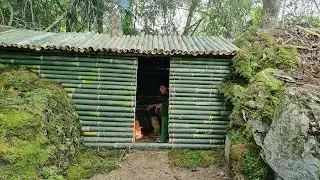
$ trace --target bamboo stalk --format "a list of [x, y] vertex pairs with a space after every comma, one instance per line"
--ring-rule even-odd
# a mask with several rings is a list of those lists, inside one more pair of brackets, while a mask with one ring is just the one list
[[[208, 84], [203, 85], [201, 84], [180, 84], [172, 82], [171, 86], [169, 87], [172, 88], [192, 88], [207, 89], [217, 89], [219, 86], [219, 84], [208, 85]], [[220, 84], [222, 83], [221, 81]]]
[[193, 115], [179, 114], [169, 113], [169, 117], [171, 121], [171, 119], [178, 120], [209, 120], [207, 121], [214, 120], [227, 120], [229, 114], [225, 115], [215, 115], [211, 114], [205, 115]]
[[172, 133], [176, 133], [189, 134], [187, 133], [192, 134], [221, 134], [225, 135], [226, 134], [226, 130], [218, 129], [190, 129], [192, 128], [188, 129], [179, 129], [169, 128], [169, 134]]
[[97, 94], [104, 95], [122, 95], [131, 96], [135, 96], [135, 91], [125, 91], [121, 90], [123, 91], [115, 90], [105, 90], [93, 89], [89, 89], [73, 88], [65, 88], [66, 92], [71, 93], [88, 94], [94, 94], [99, 95]]
[[92, 84], [76, 84], [64, 83], [61, 85], [65, 88], [75, 88], [92, 89], [98, 89], [105, 90], [103, 89], [110, 90], [117, 90], [132, 91], [136, 91], [136, 87], [134, 86], [126, 86], [112, 85], [108, 85]]
[[170, 100], [169, 105], [174, 106], [173, 108], [178, 106], [179, 105], [186, 105], [194, 107], [195, 106], [217, 106], [224, 107], [228, 104], [224, 102], [214, 101], [204, 101], [200, 102], [190, 101], [177, 101], [173, 98], [170, 98], [171, 102]]
[[1, 59], [1, 62], [4, 63], [14, 64], [29, 65], [43, 65], [60, 66], [79, 67], [86, 67], [93, 68], [91, 67], [100, 68], [105, 68], [124, 69], [129, 69], [136, 70], [137, 68], [137, 66], [133, 65], [113, 64], [97, 63], [79, 62], [73, 62], [55, 61], [48, 61], [30, 60], [26, 60], [8, 59]]
[[206, 95], [210, 96], [210, 94], [214, 94], [218, 93], [217, 89], [207, 89], [201, 88], [203, 89], [199, 88], [171, 88], [169, 89], [171, 94], [171, 92], [176, 93], [195, 93], [208, 94]]
[[110, 117], [119, 118], [135, 118], [134, 113], [117, 112], [103, 112], [87, 111], [77, 111], [78, 115], [80, 116], [84, 116], [101, 117], [108, 117], [112, 118]]
[[79, 119], [85, 121], [98, 121], [111, 122], [118, 123], [116, 122], [121, 122], [134, 123], [135, 121], [135, 119], [131, 117], [100, 117], [92, 116], [88, 116], [82, 115], [84, 116], [79, 116]]
[[104, 137], [132, 137], [133, 133], [131, 132], [120, 132], [122, 133], [116, 132], [83, 132], [82, 134], [85, 136], [89, 136]]
[[134, 125], [134, 122], [113, 122], [97, 121], [83, 121], [81, 120], [80, 122], [82, 126], [97, 126], [114, 127], [132, 127], [133, 129]]
[[[131, 74], [113, 73], [109, 73], [91, 72], [83, 72], [79, 71], [79, 72], [72, 71], [68, 71], [52, 70], [43, 70], [33, 69], [32, 71], [37, 73], [46, 74], [50, 74], [67, 75], [71, 75], [86, 76], [90, 76], [107, 77], [120, 77], [127, 78], [131, 78], [134, 76]], [[70, 70], [72, 68], [71, 66]]]
[[134, 112], [135, 107], [125, 107], [109, 106], [100, 106], [94, 105], [96, 106], [92, 105], [93, 106], [89, 105], [78, 105], [76, 104], [75, 106], [77, 110], [82, 111], [91, 111], [108, 112]]
[[230, 70], [219, 70], [203, 69], [194, 69], [190, 67], [191, 68], [170, 68], [171, 72], [175, 72], [188, 73], [204, 73], [219, 74], [229, 74], [230, 72]]
[[218, 139], [176, 139], [174, 138], [169, 140], [169, 143], [180, 144], [216, 144], [220, 145], [224, 144], [224, 140]]
[[[193, 63], [192, 68], [198, 69], [209, 70], [230, 70], [230, 67], [226, 65], [210, 65], [206, 64], [202, 65], [200, 64], [194, 65]], [[171, 68], [177, 69], [180, 68], [185, 69], [189, 69], [190, 67], [190, 65], [180, 64], [172, 64], [171, 62], [170, 67]]]
[[131, 138], [123, 138], [107, 137], [84, 137], [83, 140], [84, 138], [84, 142], [109, 142], [109, 143], [114, 142], [132, 142], [133, 139]]
[[172, 103], [174, 102], [176, 104], [189, 104], [193, 102], [196, 103], [221, 103], [225, 104], [225, 100], [223, 99], [221, 95], [217, 97], [214, 97], [199, 98], [195, 97], [182, 97], [170, 96], [170, 102], [168, 103]]
[[172, 97], [176, 97], [193, 98], [217, 98], [222, 96], [219, 94], [217, 94], [217, 90], [214, 91], [210, 94], [199, 93], [181, 92], [174, 92], [174, 91], [169, 89], [170, 92], [169, 93], [170, 98]]
[[186, 119], [181, 120], [173, 119], [169, 119], [169, 123], [172, 124], [172, 123], [183, 124], [211, 124], [224, 125], [228, 125], [229, 122], [227, 117], [225, 118], [223, 118], [215, 120], [184, 120]]
[[63, 83], [80, 84], [96, 84], [100, 85], [98, 84], [109, 85], [118, 85], [127, 86], [134, 85], [137, 83], [129, 82], [123, 82], [119, 81], [121, 82], [111, 81], [99, 81], [87, 80], [83, 80], [67, 79], [49, 79], [51, 80], [59, 83]]
[[208, 78], [208, 77], [213, 79], [216, 78], [220, 78], [218, 79], [219, 81], [222, 77], [226, 77], [230, 74], [224, 73], [220, 74], [210, 73], [198, 73], [182, 72], [174, 72], [170, 71], [170, 78], [179, 77], [181, 78], [186, 77], [184, 78], [188, 77], [192, 78], [192, 77], [197, 77], [192, 79], [196, 80], [201, 79], [203, 78], [198, 78], [198, 77], [200, 77]]
[[135, 102], [129, 101], [130, 102], [126, 101], [117, 101], [101, 100], [96, 100], [80, 99], [74, 99], [72, 100], [74, 104], [81, 105], [93, 105], [112, 106], [129, 107], [135, 107]]
[[217, 105], [215, 106], [201, 106], [197, 105], [199, 106], [191, 105], [179, 105], [171, 104], [169, 107], [169, 109], [173, 111], [178, 110], [190, 110], [199, 111], [197, 110], [202, 111], [222, 111], [227, 110], [225, 111], [229, 110], [229, 111], [233, 109], [231, 108], [230, 108], [222, 106]]
[[169, 138], [186, 139], [223, 139], [223, 140], [225, 139], [225, 135], [213, 134], [209, 135], [207, 134], [183, 134], [179, 133], [175, 134], [176, 133], [170, 133], [169, 136]]
[[[30, 69], [47, 70], [52, 70], [67, 71], [80, 72], [78, 71], [85, 72], [92, 72], [109, 73], [119, 73], [119, 71], [118, 69], [104, 68], [98, 68], [92, 67], [94, 68], [88, 67], [71, 67], [73, 68], [66, 66], [61, 66], [43, 65], [22, 65], [25, 67]], [[131, 70], [127, 69], [122, 69], [121, 72], [123, 74], [136, 74], [136, 70], [135, 69]]]
[[176, 79], [172, 78], [170, 82], [170, 84], [175, 84], [173, 85], [180, 84], [185, 84], [202, 85], [220, 85], [223, 79], [224, 78], [219, 78], [216, 80], [212, 79], [208, 80], [199, 80], [202, 78], [200, 78], [197, 80], [184, 80]]
[[227, 129], [227, 125], [213, 124], [185, 124], [173, 123], [169, 123], [169, 128], [177, 129], [181, 128], [182, 129], [194, 128], [203, 129]]
[[232, 112], [230, 111], [222, 111], [218, 110], [214, 111], [216, 110], [207, 111], [199, 110], [195, 111], [185, 110], [175, 110], [169, 109], [169, 114], [172, 115], [223, 115], [221, 116], [226, 115], [228, 115]]
[[95, 100], [101, 100], [118, 101], [126, 101], [135, 102], [135, 95], [131, 96], [119, 95], [108, 95], [90, 94], [83, 94], [69, 93], [68, 96], [75, 100], [75, 99], [80, 100], [80, 99]]
[[122, 149], [212, 149], [217, 148], [224, 147], [224, 145], [204, 144], [180, 144], [160, 143], [84, 143], [86, 146], [93, 147], [115, 148]]
[[49, 74], [39, 74], [39, 77], [43, 78], [54, 79], [65, 79], [72, 80], [70, 79], [77, 80], [86, 80], [103, 81], [110, 81], [127, 82], [132, 82], [132, 83], [136, 82], [136, 79], [132, 78], [124, 78], [110, 77], [106, 77], [88, 76], [81, 76], [67, 75]]
[[129, 127], [105, 127], [89, 126], [82, 126], [82, 131], [86, 132], [95, 131], [113, 132], [120, 132], [118, 133], [125, 132], [133, 132], [133, 128]]

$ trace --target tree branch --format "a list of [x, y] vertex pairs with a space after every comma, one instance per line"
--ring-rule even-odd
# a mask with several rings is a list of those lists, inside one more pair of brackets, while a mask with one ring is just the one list
[[57, 24], [67, 15], [67, 11], [66, 11], [61, 15], [49, 26], [44, 30], [46, 32], [53, 28], [56, 24]]
[[8, 26], [12, 26], [14, 15], [14, 13], [13, 8], [9, 2], [6, 2], [6, 3], [8, 6], [10, 10], [10, 19], [8, 25]]
[[313, 0], [314, 3], [319, 13], [320, 13], [320, 9], [316, 1], [317, 0]]

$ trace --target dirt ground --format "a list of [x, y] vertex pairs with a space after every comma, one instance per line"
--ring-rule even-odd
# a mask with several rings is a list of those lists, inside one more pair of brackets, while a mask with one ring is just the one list
[[120, 168], [105, 174], [100, 174], [95, 176], [90, 180], [196, 180], [222, 180], [229, 179], [229, 176], [227, 174], [226, 169], [213, 165], [207, 168], [183, 169], [170, 167], [168, 160], [168, 151], [141, 151], [135, 150], [128, 153], [124, 161], [120, 164]]

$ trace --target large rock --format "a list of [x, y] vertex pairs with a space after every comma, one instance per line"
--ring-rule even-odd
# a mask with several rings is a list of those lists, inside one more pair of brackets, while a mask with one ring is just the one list
[[320, 123], [320, 91], [309, 89], [311, 88], [295, 87], [289, 87], [286, 92], [283, 109], [279, 115], [275, 118], [270, 126], [266, 125], [259, 121], [252, 121], [250, 122], [253, 127], [254, 137], [257, 144], [262, 147], [262, 155], [267, 164], [272, 168], [276, 175], [277, 179], [290, 180], [308, 180], [319, 179], [320, 175], [320, 138], [319, 133], [314, 133], [315, 125]]

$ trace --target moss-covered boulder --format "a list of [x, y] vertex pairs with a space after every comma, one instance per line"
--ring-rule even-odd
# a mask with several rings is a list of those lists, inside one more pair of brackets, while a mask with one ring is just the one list
[[319, 126], [320, 122], [320, 92], [315, 89], [303, 87], [289, 87], [286, 91], [282, 110], [276, 118], [272, 122], [270, 126], [265, 124], [257, 123], [253, 123], [252, 130], [254, 136], [257, 143], [262, 149], [262, 154], [265, 160], [279, 178], [284, 180], [297, 179], [311, 180], [320, 178], [320, 138], [319, 140], [320, 130]]
[[80, 143], [80, 125], [74, 108], [71, 101], [67, 96], [62, 87], [47, 80], [38, 78], [36, 75], [24, 69], [8, 67], [0, 66], [0, 179], [62, 179], [66, 176], [67, 168], [74, 158], [75, 151]]

